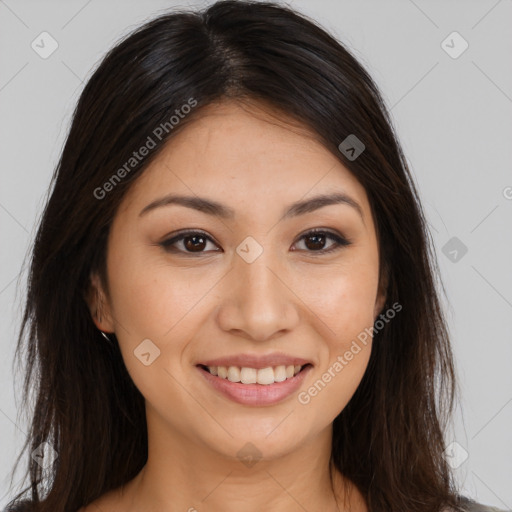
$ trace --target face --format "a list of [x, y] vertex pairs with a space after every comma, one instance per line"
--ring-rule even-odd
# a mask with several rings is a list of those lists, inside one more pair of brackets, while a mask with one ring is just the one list
[[[344, 165], [309, 134], [267, 116], [265, 112], [231, 103], [212, 105], [202, 116], [178, 133], [126, 194], [114, 220], [108, 244], [107, 269], [109, 292], [98, 328], [116, 333], [127, 370], [146, 401], [146, 413], [175, 437], [221, 455], [232, 457], [249, 440], [265, 457], [274, 458], [297, 449], [331, 427], [332, 421], [345, 407], [361, 381], [371, 353], [371, 336], [360, 336], [372, 326], [385, 300], [379, 293], [379, 251], [369, 203], [364, 189]], [[338, 200], [311, 202], [316, 196], [339, 194]], [[170, 196], [188, 196], [188, 201], [175, 202]], [[216, 376], [204, 369], [208, 365]]]

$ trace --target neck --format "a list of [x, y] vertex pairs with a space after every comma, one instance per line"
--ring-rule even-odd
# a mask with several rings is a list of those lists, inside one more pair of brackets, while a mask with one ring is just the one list
[[[357, 490], [330, 464], [332, 426], [294, 451], [275, 458], [258, 458], [257, 448], [241, 440], [240, 447], [245, 447], [245, 459], [240, 455], [230, 456], [202, 445], [196, 440], [175, 432], [169, 435], [168, 427], [151, 416], [152, 421], [148, 421], [148, 460], [141, 472], [122, 489], [123, 510], [174, 512], [178, 510], [190, 512], [199, 512], [206, 510], [213, 512], [259, 512], [263, 510], [273, 510], [281, 512], [295, 512], [299, 510], [322, 510], [328, 512], [342, 512], [346, 510], [358, 511], [364, 508], [354, 508], [354, 503], [361, 504]], [[347, 490], [352, 498], [347, 502], [344, 498]]]

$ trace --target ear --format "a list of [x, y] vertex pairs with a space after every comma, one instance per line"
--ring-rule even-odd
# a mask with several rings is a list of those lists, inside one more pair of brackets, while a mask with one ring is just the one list
[[374, 309], [374, 323], [382, 311], [386, 302], [387, 296], [387, 290], [389, 282], [388, 269], [384, 268], [379, 280], [379, 283], [377, 296]]
[[114, 332], [114, 324], [111, 312], [111, 307], [107, 299], [100, 279], [97, 273], [91, 273], [89, 287], [86, 298], [93, 322], [100, 331], [107, 332]]

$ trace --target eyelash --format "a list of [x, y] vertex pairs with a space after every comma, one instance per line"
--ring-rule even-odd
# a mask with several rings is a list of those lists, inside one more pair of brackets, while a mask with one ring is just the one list
[[[195, 236], [203, 236], [206, 240], [215, 244], [212, 238], [201, 231], [183, 231], [185, 232], [180, 232], [171, 238], [163, 241], [158, 244], [167, 252], [180, 253], [193, 256], [203, 254], [211, 251], [204, 251], [192, 252], [184, 250], [179, 250], [173, 247], [174, 244], [187, 238]], [[299, 241], [314, 235], [323, 234], [335, 242], [329, 249], [322, 249], [315, 251], [305, 251], [315, 254], [327, 254], [348, 246], [352, 244], [351, 240], [330, 231], [322, 229], [314, 229], [307, 232], [300, 237]]]

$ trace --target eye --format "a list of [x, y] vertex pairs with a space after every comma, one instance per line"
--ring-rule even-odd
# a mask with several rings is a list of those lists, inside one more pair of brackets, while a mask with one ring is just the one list
[[[309, 250], [306, 252], [315, 252], [323, 254], [331, 252], [350, 245], [352, 242], [344, 237], [336, 233], [320, 229], [317, 229], [309, 231], [300, 237], [299, 241], [305, 241], [305, 245]], [[325, 243], [329, 239], [333, 242], [328, 249], [324, 249]]]
[[[165, 240], [158, 245], [162, 246], [167, 252], [188, 253], [194, 254], [192, 253], [211, 252], [203, 249], [207, 246], [208, 242], [214, 243], [212, 239], [201, 231], [185, 231], [167, 240]], [[183, 243], [182, 246], [186, 250], [178, 249], [176, 246], [178, 242]]]
[[[166, 251], [175, 253], [198, 254], [209, 252], [222, 252], [222, 250], [206, 251], [205, 249], [209, 243], [216, 246], [211, 237], [200, 231], [186, 231], [180, 233], [173, 237], [159, 243]], [[325, 254], [350, 245], [352, 242], [339, 234], [320, 229], [316, 229], [307, 232], [299, 238], [299, 242], [304, 240], [306, 248], [305, 252], [313, 252]], [[332, 242], [328, 249], [324, 248], [326, 241], [330, 239]], [[181, 249], [178, 247], [181, 243]]]

